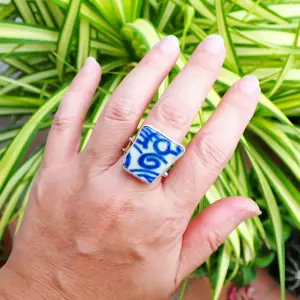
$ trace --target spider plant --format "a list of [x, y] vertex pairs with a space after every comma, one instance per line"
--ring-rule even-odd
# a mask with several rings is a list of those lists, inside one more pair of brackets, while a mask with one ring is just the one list
[[0, 58], [2, 62], [0, 80], [0, 117], [7, 122], [0, 132], [0, 208], [2, 215], [0, 222], [0, 238], [12, 220], [20, 225], [28, 198], [30, 187], [41, 162], [43, 154], [43, 144], [36, 149], [29, 147], [40, 131], [50, 127], [54, 113], [72, 78], [81, 67], [88, 56], [94, 56], [101, 64], [104, 75], [83, 129], [82, 148], [87, 143], [96, 121], [104, 106], [119, 83], [154, 44], [167, 34], [174, 34], [179, 38], [182, 54], [176, 65], [161, 86], [146, 112], [145, 116], [176, 74], [180, 71], [198, 43], [208, 35], [219, 32], [226, 42], [227, 58], [216, 83], [207, 98], [184, 141], [186, 145], [211, 115], [226, 90], [244, 74], [252, 73], [259, 77], [263, 91], [257, 110], [232, 158], [220, 176], [199, 204], [194, 214], [199, 213], [204, 207], [225, 196], [242, 195], [254, 198], [264, 210], [263, 215], [241, 224], [230, 236], [226, 242], [195, 274], [204, 274], [210, 276], [214, 299], [218, 299], [224, 282], [238, 280], [245, 283], [249, 278], [249, 270], [255, 266], [264, 266], [272, 261], [276, 252], [281, 284], [281, 298], [285, 299], [285, 264], [284, 229], [286, 225], [300, 229], [300, 199], [297, 187], [300, 177], [300, 129], [299, 124], [300, 108], [300, 41], [299, 36], [300, 0], [291, 2], [284, 0], [273, 1], [233, 0], [47, 0], [0, 0]]

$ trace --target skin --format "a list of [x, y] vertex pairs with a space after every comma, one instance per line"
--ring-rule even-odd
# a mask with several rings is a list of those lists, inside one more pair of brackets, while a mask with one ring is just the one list
[[[122, 169], [122, 150], [135, 130], [143, 112], [164, 78], [168, 74], [179, 55], [178, 40], [174, 37], [167, 37], [148, 53], [140, 63], [121, 83], [100, 116], [95, 129], [85, 149], [79, 153], [82, 124], [101, 76], [101, 69], [94, 59], [89, 58], [82, 70], [78, 73], [61, 103], [48, 137], [44, 161], [35, 181], [23, 223], [17, 235], [12, 254], [7, 263], [0, 271], [0, 298], [12, 300], [41, 299], [85, 300], [102, 299], [168, 299], [184, 279], [223, 243], [226, 238], [241, 222], [260, 213], [258, 206], [251, 200], [244, 197], [232, 197], [215, 202], [190, 222], [193, 210], [227, 163], [255, 110], [260, 94], [259, 84], [256, 78], [248, 76], [236, 83], [227, 93], [210, 119], [194, 138], [167, 178], [161, 179], [151, 185], [141, 182]], [[174, 80], [150, 114], [145, 123], [153, 126], [175, 140], [181, 142], [217, 76], [225, 58], [225, 46], [220, 36], [213, 35], [200, 44], [183, 70]]]

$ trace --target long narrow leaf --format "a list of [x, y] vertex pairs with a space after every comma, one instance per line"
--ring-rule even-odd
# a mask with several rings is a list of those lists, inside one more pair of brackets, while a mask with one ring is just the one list
[[231, 36], [229, 31], [225, 13], [224, 8], [224, 1], [222, 0], [217, 0], [215, 1], [216, 5], [216, 15], [218, 22], [217, 21], [218, 26], [218, 30], [220, 34], [223, 38], [225, 43], [226, 51], [226, 65], [234, 72], [239, 74], [243, 74], [242, 73], [238, 60], [236, 53], [236, 51], [232, 42]]
[[[290, 54], [287, 58], [281, 72], [276, 80], [274, 85], [268, 95], [270, 97], [276, 92], [281, 85], [284, 80], [285, 77], [289, 70], [292, 68], [294, 60], [294, 55], [292, 54]], [[299, 24], [297, 31], [295, 35], [295, 39], [292, 48], [294, 49], [297, 47], [298, 39], [300, 31], [300, 21]]]
[[217, 282], [215, 287], [214, 287], [212, 300], [218, 300], [220, 296], [221, 292], [222, 289], [225, 282], [227, 272], [228, 272], [230, 262], [231, 252], [230, 248], [228, 244], [229, 243], [225, 243], [222, 249], [222, 251], [219, 257], [217, 271]]
[[30, 142], [35, 135], [39, 127], [39, 125], [58, 105], [67, 88], [66, 86], [60, 90], [50, 99], [35, 113], [21, 130], [16, 137], [11, 143], [2, 158], [0, 162], [0, 167], [1, 171], [0, 176], [0, 192], [4, 186], [17, 163], [22, 157]]
[[85, 19], [80, 19], [79, 32], [79, 38], [77, 60], [77, 70], [80, 70], [83, 66], [89, 54], [90, 49], [90, 27], [89, 22]]
[[57, 47], [57, 53], [60, 59], [57, 59], [57, 69], [60, 80], [62, 80], [64, 70], [65, 66], [64, 61], [68, 59], [67, 58], [69, 51], [74, 30], [75, 30], [76, 24], [80, 10], [81, 0], [72, 0], [70, 4], [66, 18], [59, 39]]
[[244, 144], [245, 149], [254, 169], [257, 176], [261, 191], [267, 204], [269, 218], [271, 219], [272, 224], [277, 248], [277, 252], [278, 260], [280, 281], [281, 291], [281, 299], [284, 300], [285, 298], [285, 252], [283, 236], [282, 227], [282, 223], [278, 206], [275, 199], [274, 195], [266, 178], [263, 172], [261, 167], [254, 157], [251, 154], [251, 150], [248, 145]]

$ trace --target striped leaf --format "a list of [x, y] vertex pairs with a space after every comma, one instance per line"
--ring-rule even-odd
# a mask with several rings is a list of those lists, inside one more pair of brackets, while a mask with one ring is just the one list
[[32, 24], [36, 24], [36, 20], [33, 14], [31, 8], [30, 10], [29, 3], [25, 0], [14, 0], [13, 2], [18, 11], [22, 17], [22, 19], [26, 21], [26, 23]]
[[35, 0], [35, 2], [40, 13], [43, 18], [43, 19], [45, 23], [48, 28], [54, 28], [56, 27], [55, 23], [52, 18], [52, 16], [45, 1], [39, 0]]
[[30, 142], [35, 135], [39, 127], [39, 124], [48, 116], [49, 116], [58, 105], [67, 88], [65, 87], [60, 90], [49, 99], [30, 119], [20, 131], [13, 141], [10, 144], [0, 161], [0, 167], [1, 171], [0, 176], [0, 191], [2, 190], [17, 163], [22, 157]]
[[226, 51], [226, 59], [225, 63], [228, 68], [234, 72], [238, 74], [242, 74], [242, 73], [238, 60], [236, 53], [236, 51], [232, 42], [231, 36], [229, 30], [228, 31], [228, 26], [226, 18], [227, 18], [224, 9], [224, 1], [222, 0], [217, 0], [215, 1], [216, 5], [216, 13], [218, 28], [219, 33], [223, 38], [225, 43]]
[[79, 32], [79, 37], [77, 59], [77, 70], [80, 70], [83, 66], [85, 62], [89, 55], [90, 49], [90, 27], [89, 22], [85, 19], [80, 19]]
[[269, 159], [267, 155], [262, 152], [255, 144], [250, 144], [251, 154], [254, 157], [261, 167], [269, 182], [272, 187], [276, 193], [290, 213], [294, 220], [297, 224], [300, 230], [300, 196], [298, 191], [296, 188], [276, 164]]
[[[293, 66], [294, 60], [294, 56], [291, 52], [287, 58], [281, 72], [276, 80], [274, 85], [272, 89], [270, 91], [268, 95], [270, 97], [276, 92], [283, 82], [286, 75]], [[293, 45], [293, 49], [296, 49], [297, 46], [300, 29], [300, 21], [299, 24], [295, 37]]]
[[271, 221], [273, 227], [276, 244], [277, 250], [278, 261], [280, 278], [281, 290], [281, 299], [285, 300], [285, 253], [283, 236], [282, 227], [282, 223], [278, 206], [275, 199], [274, 195], [268, 182], [264, 174], [261, 166], [251, 154], [251, 148], [247, 145], [245, 148], [247, 154], [250, 160], [256, 174], [260, 188], [266, 202], [268, 211], [268, 215]]
[[217, 279], [216, 286], [214, 287], [212, 299], [214, 300], [218, 300], [220, 296], [224, 283], [225, 283], [226, 275], [228, 271], [230, 262], [231, 254], [231, 250], [228, 244], [229, 243], [225, 243], [220, 254], [218, 259], [217, 274]]
[[16, 187], [13, 191], [9, 201], [6, 206], [1, 217], [0, 222], [0, 239], [2, 239], [6, 228], [9, 223], [11, 217], [17, 206], [28, 186], [33, 176], [37, 171], [39, 168], [41, 161], [42, 157], [43, 156], [39, 155], [32, 164], [26, 173], [23, 177], [18, 183]]
[[176, 7], [176, 4], [172, 2], [165, 2], [164, 6], [160, 10], [160, 14], [158, 18], [157, 29], [157, 30], [162, 32], [170, 20], [171, 17]]
[[70, 49], [72, 38], [72, 36], [75, 30], [78, 17], [80, 10], [81, 0], [72, 0], [70, 3], [63, 27], [59, 37], [59, 39], [57, 47], [57, 54], [59, 58], [56, 65], [58, 73], [60, 80], [62, 80], [65, 66], [65, 61], [67, 61], [67, 57]]

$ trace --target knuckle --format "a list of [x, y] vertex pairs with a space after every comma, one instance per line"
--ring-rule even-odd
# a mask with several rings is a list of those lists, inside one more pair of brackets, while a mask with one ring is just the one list
[[[75, 80], [71, 85], [68, 90], [65, 96], [71, 99], [75, 99], [90, 98], [94, 96], [95, 91], [93, 87], [94, 86], [91, 86], [90, 82], [87, 82], [84, 86]], [[80, 76], [82, 76], [81, 74]]]
[[134, 121], [137, 114], [136, 107], [132, 104], [136, 102], [136, 98], [134, 95], [127, 92], [127, 93], [119, 97], [118, 96], [110, 101], [107, 107], [105, 114], [105, 118], [109, 120], [117, 121], [122, 122], [130, 122]]
[[165, 68], [166, 62], [166, 57], [162, 51], [157, 48], [152, 51], [147, 55], [144, 58], [141, 63], [141, 66], [149, 70], [149, 69], [155, 71], [160, 71]]
[[224, 166], [228, 158], [228, 155], [221, 149], [216, 144], [212, 136], [205, 134], [196, 139], [195, 148], [195, 153], [200, 160], [202, 164], [206, 167], [210, 169], [218, 169], [223, 166]]
[[102, 158], [102, 156], [98, 149], [92, 146], [88, 147], [87, 146], [87, 151], [86, 149], [87, 155], [92, 162], [95, 162]]
[[53, 129], [58, 132], [63, 132], [67, 130], [73, 126], [76, 120], [76, 117], [70, 116], [66, 116], [58, 113], [55, 116], [52, 123], [52, 129]]
[[148, 240], [148, 244], [153, 245], [160, 245], [175, 239], [182, 234], [180, 225], [179, 224], [183, 221], [178, 218], [178, 216], [173, 215], [175, 216], [168, 216], [166, 217], [158, 223], [153, 222], [154, 228], [154, 229], [151, 236]]
[[212, 253], [218, 250], [219, 247], [224, 243], [224, 239], [220, 232], [216, 231], [209, 232], [206, 238], [206, 241], [208, 245], [210, 252]]
[[247, 112], [249, 111], [249, 107], [251, 107], [251, 96], [247, 95], [236, 88], [235, 87], [233, 92], [225, 96], [223, 100], [223, 105], [226, 106], [238, 115], [242, 114], [244, 115], [246, 111]]
[[197, 55], [193, 55], [190, 59], [189, 64], [192, 68], [194, 68], [199, 72], [206, 75], [207, 76], [211, 77], [218, 71], [221, 66], [220, 59], [218, 58], [214, 55], [202, 52]]
[[182, 128], [187, 126], [189, 122], [188, 111], [187, 113], [186, 109], [177, 107], [174, 105], [167, 103], [167, 101], [164, 101], [158, 106], [157, 111], [157, 116], [158, 120], [168, 124], [172, 126], [174, 128], [180, 130], [182, 130]]

